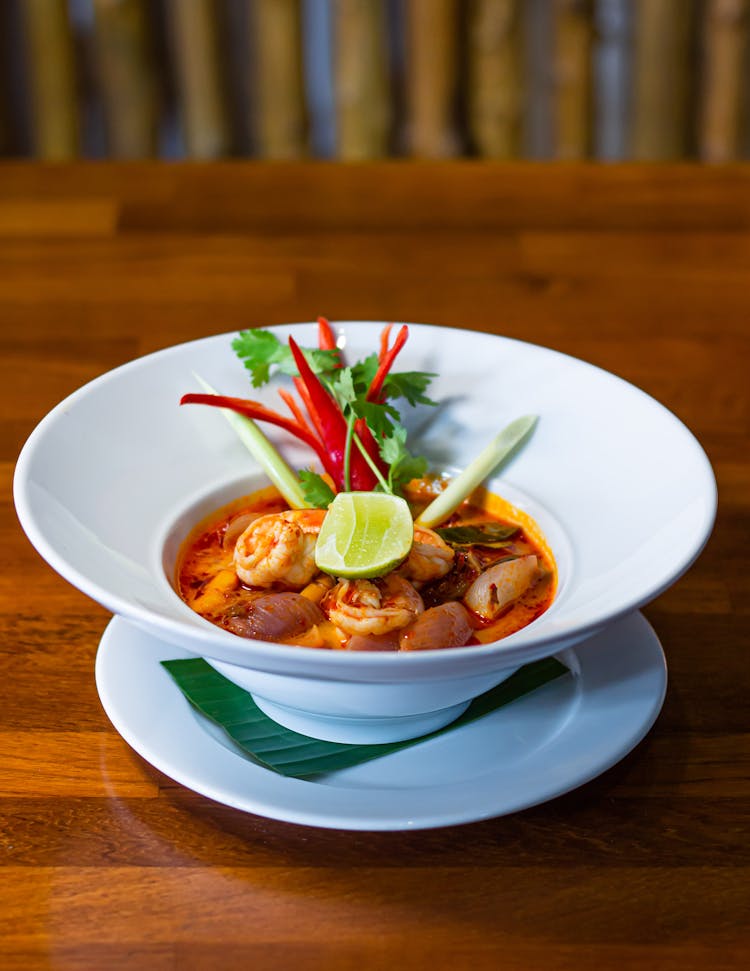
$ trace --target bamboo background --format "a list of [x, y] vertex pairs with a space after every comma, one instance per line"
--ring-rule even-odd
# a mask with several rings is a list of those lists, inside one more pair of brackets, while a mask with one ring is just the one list
[[286, 159], [309, 156], [352, 161], [385, 157], [578, 158], [656, 160], [691, 158], [717, 163], [750, 155], [747, 39], [750, 28], [750, 0], [0, 0], [0, 155], [55, 160], [74, 158], [215, 158], [231, 156]]

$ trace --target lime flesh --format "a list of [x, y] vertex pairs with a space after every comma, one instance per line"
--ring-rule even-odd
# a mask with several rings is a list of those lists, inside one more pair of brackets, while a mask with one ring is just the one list
[[338, 493], [330, 505], [318, 537], [315, 554], [316, 565], [323, 572], [348, 579], [371, 578], [381, 576], [391, 571], [405, 559], [411, 549], [413, 538], [413, 521], [408, 505], [404, 499], [383, 493], [367, 492]]

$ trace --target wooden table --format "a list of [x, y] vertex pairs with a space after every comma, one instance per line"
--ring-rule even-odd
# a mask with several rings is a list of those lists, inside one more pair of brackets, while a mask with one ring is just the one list
[[[388, 163], [341, 169], [327, 164], [172, 166], [75, 165], [61, 168], [8, 164], [0, 170], [0, 358], [2, 512], [0, 552], [0, 967], [11, 969], [323, 968], [716, 969], [741, 967], [750, 957], [750, 759], [748, 745], [750, 566], [750, 169], [469, 164]], [[587, 359], [637, 384], [673, 410], [703, 442], [719, 478], [720, 512], [706, 552], [682, 580], [644, 610], [662, 640], [671, 672], [667, 701], [653, 732], [622, 763], [570, 795], [509, 817], [445, 830], [373, 834], [311, 829], [239, 813], [183, 789], [139, 759], [112, 729], [96, 695], [92, 666], [108, 613], [61, 580], [34, 552], [16, 524], [10, 490], [15, 457], [34, 424], [67, 393], [116, 365], [179, 341], [254, 326], [318, 316], [407, 320], [479, 328], [535, 342]]]

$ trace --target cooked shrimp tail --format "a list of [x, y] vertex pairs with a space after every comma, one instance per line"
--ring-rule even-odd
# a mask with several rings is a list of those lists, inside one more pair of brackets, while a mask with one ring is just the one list
[[408, 581], [392, 573], [378, 580], [341, 580], [330, 592], [322, 603], [323, 610], [334, 624], [348, 635], [382, 635], [404, 628], [417, 618], [424, 608], [420, 595]]
[[416, 585], [436, 580], [442, 578], [452, 569], [454, 561], [454, 550], [434, 531], [425, 527], [415, 526], [413, 543], [407, 558], [397, 572]]
[[316, 540], [325, 514], [325, 510], [315, 509], [289, 511], [261, 516], [250, 524], [238, 538], [234, 552], [234, 564], [237, 574], [242, 581], [250, 586], [267, 588], [278, 584], [297, 590], [306, 586], [317, 573], [314, 556]]

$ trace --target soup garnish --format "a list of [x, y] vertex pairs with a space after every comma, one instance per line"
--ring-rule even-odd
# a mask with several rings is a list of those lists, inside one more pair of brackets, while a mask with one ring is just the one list
[[[309, 446], [317, 456], [326, 477], [309, 468], [299, 475], [305, 504], [326, 507], [337, 492], [382, 490], [399, 494], [406, 483], [426, 473], [427, 460], [411, 454], [406, 447], [406, 432], [393, 401], [403, 398], [413, 405], [435, 405], [425, 393], [434, 375], [424, 372], [392, 372], [394, 361], [408, 339], [408, 326], [402, 325], [392, 346], [389, 342], [390, 325], [383, 330], [379, 354], [372, 354], [350, 366], [345, 365], [327, 320], [319, 318], [319, 349], [301, 349], [290, 335], [287, 347], [275, 335], [263, 330], [242, 331], [232, 345], [250, 372], [255, 388], [269, 381], [273, 368], [292, 376], [299, 403], [285, 387], [278, 392], [292, 414], [286, 416], [256, 401], [205, 393], [185, 394], [181, 404], [206, 404], [228, 409], [254, 422], [264, 422], [279, 426]], [[297, 504], [297, 495], [288, 496], [281, 490], [292, 506]], [[277, 452], [278, 463], [286, 465]]]
[[[348, 367], [326, 320], [319, 318], [319, 348], [302, 350], [290, 336], [287, 347], [268, 331], [243, 331], [232, 344], [258, 386], [267, 382], [275, 370], [291, 376], [299, 401], [285, 388], [278, 390], [292, 417], [285, 416], [256, 401], [209, 393], [184, 395], [181, 402], [222, 407], [276, 485], [218, 514], [184, 546], [178, 565], [177, 589], [187, 604], [210, 621], [240, 636], [306, 646], [354, 650], [416, 650], [452, 647], [495, 640], [523, 627], [547, 608], [554, 594], [555, 571], [553, 558], [534, 522], [496, 496], [477, 506], [469, 497], [500, 461], [524, 440], [537, 420], [531, 415], [512, 423], [452, 482], [426, 476], [426, 460], [407, 451], [405, 429], [393, 401], [403, 397], [413, 405], [433, 405], [426, 392], [433, 375], [425, 372], [393, 372], [393, 363], [409, 337], [404, 324], [391, 345], [389, 325], [381, 334], [380, 351]], [[280, 426], [311, 447], [323, 470], [307, 469], [295, 474], [256, 425], [258, 421]]]

